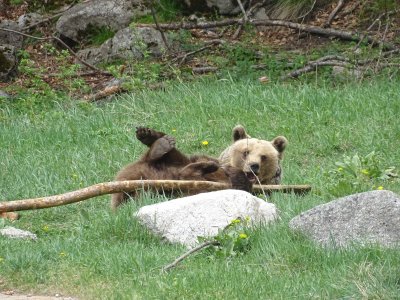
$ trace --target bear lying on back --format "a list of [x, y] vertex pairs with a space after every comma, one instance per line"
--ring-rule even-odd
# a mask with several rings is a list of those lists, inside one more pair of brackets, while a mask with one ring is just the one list
[[252, 183], [269, 184], [281, 184], [282, 173], [281, 162], [283, 157], [283, 153], [288, 143], [287, 139], [282, 136], [275, 137], [271, 142], [264, 140], [250, 137], [245, 130], [243, 126], [237, 125], [233, 130], [233, 144], [231, 145], [222, 152], [219, 158], [220, 161], [223, 166], [228, 165], [240, 169], [245, 172], [248, 178]]
[[[141, 127], [136, 128], [136, 138], [149, 148], [139, 160], [128, 165], [118, 172], [115, 180], [119, 181], [126, 180], [184, 180], [209, 181], [229, 183], [232, 188], [251, 191], [251, 184], [246, 175], [241, 169], [230, 166], [221, 167], [217, 159], [203, 155], [187, 156], [175, 148], [175, 139], [162, 132], [159, 132], [149, 128]], [[136, 196], [137, 191], [127, 193], [117, 193], [112, 195], [111, 205], [114, 209], [131, 198]]]

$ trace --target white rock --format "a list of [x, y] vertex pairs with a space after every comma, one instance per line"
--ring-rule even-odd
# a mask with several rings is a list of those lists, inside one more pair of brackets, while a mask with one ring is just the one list
[[0, 230], [0, 235], [12, 238], [29, 239], [37, 240], [37, 236], [34, 234], [30, 232], [15, 228], [15, 227], [8, 226]]
[[198, 242], [198, 237], [208, 237], [217, 235], [219, 230], [224, 228], [233, 220], [239, 217], [243, 219], [249, 217], [253, 225], [265, 224], [278, 219], [277, 210], [274, 204], [266, 202], [244, 191], [236, 190], [223, 190], [221, 191], [209, 192], [142, 207], [136, 214], [140, 222], [156, 235], [160, 235], [170, 242], [183, 244], [189, 247], [195, 246]]

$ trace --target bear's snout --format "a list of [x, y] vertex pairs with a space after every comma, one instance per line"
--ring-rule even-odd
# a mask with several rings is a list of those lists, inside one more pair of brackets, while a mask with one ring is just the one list
[[258, 163], [254, 163], [250, 165], [250, 167], [251, 171], [257, 174], [259, 171], [260, 167]]

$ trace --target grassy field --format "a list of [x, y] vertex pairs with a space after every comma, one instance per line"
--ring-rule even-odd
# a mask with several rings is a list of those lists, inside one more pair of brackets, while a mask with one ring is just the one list
[[[270, 140], [278, 135], [285, 135], [290, 142], [283, 165], [285, 171], [283, 184], [312, 184], [313, 192], [303, 197], [287, 194], [273, 194], [269, 200], [277, 205], [281, 213], [281, 221], [267, 228], [255, 229], [250, 236], [251, 250], [242, 256], [231, 259], [211, 259], [206, 252], [191, 257], [169, 273], [161, 273], [160, 269], [185, 251], [184, 247], [167, 244], [145, 231], [131, 215], [142, 205], [165, 200], [161, 197], [145, 197], [112, 213], [109, 207], [109, 195], [67, 206], [43, 210], [22, 212], [22, 218], [11, 225], [34, 232], [39, 236], [36, 242], [0, 238], [0, 292], [9, 289], [27, 293], [52, 295], [56, 293], [86, 299], [340, 299], [400, 299], [400, 251], [371, 247], [342, 250], [321, 249], [302, 236], [287, 229], [289, 220], [301, 212], [345, 194], [373, 189], [379, 186], [400, 193], [400, 182], [346, 177], [343, 181], [347, 186], [337, 186], [337, 161], [343, 161], [344, 155], [365, 157], [374, 150], [377, 156], [376, 164], [381, 169], [400, 165], [400, 87], [398, 83], [380, 82], [346, 85], [340, 87], [304, 85], [264, 85], [242, 82], [218, 81], [175, 86], [164, 90], [122, 96], [113, 102], [97, 104], [75, 103], [64, 100], [43, 111], [28, 109], [30, 103], [19, 103], [19, 110], [3, 102], [0, 111], [0, 200], [11, 200], [56, 194], [112, 179], [120, 167], [138, 158], [145, 148], [134, 137], [135, 126], [146, 125], [176, 136], [178, 147], [188, 153], [205, 153], [216, 156], [231, 142], [231, 128], [238, 123], [244, 125], [252, 136]], [[9, 221], [0, 221], [0, 226], [10, 225]], [[201, 145], [207, 139], [208, 146]]]

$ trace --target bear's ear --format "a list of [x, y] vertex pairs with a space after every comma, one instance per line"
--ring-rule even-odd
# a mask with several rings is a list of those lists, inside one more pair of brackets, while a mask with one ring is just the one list
[[232, 133], [233, 131], [233, 141], [235, 142], [239, 140], [247, 138], [251, 138], [246, 132], [243, 126], [242, 125], [238, 125], [234, 127]]
[[280, 154], [282, 154], [286, 147], [288, 143], [287, 139], [283, 136], [277, 136], [272, 142], [273, 146], [277, 149]]

